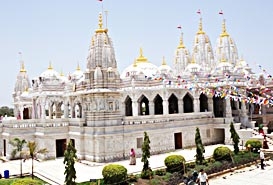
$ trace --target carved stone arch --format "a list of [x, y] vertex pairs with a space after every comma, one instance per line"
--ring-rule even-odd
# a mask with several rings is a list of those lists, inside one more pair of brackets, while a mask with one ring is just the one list
[[162, 97], [158, 94], [154, 97], [153, 101], [154, 103], [154, 114], [157, 115], [162, 115], [163, 113], [163, 101]]
[[74, 109], [72, 115], [73, 113], [73, 118], [82, 118], [83, 108], [82, 101], [82, 97], [76, 97], [73, 102], [74, 105], [73, 108]]
[[204, 112], [208, 111], [208, 98], [206, 94], [202, 93], [201, 93], [199, 97], [200, 105], [200, 112]]
[[213, 106], [214, 116], [217, 117], [223, 117], [224, 115], [224, 98], [222, 98], [218, 96], [213, 96]]
[[149, 115], [149, 101], [147, 97], [143, 94], [139, 97], [139, 98], [137, 102], [138, 102], [138, 107], [140, 116], [141, 115]]
[[190, 113], [194, 111], [194, 106], [193, 101], [194, 99], [192, 95], [188, 92], [187, 92], [183, 98], [184, 113]]
[[168, 101], [168, 108], [169, 114], [177, 114], [179, 112], [178, 107], [178, 97], [173, 93], [169, 96]]
[[128, 95], [127, 95], [124, 102], [125, 106], [125, 116], [132, 116], [133, 115], [132, 106], [132, 100], [130, 96]]

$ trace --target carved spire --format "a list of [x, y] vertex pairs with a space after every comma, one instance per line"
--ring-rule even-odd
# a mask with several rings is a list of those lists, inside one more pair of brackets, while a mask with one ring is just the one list
[[203, 32], [202, 22], [202, 18], [200, 18], [199, 26], [197, 34], [205, 34], [204, 30]]
[[181, 31], [180, 41], [178, 47], [177, 46], [178, 49], [185, 48], [183, 41], [183, 33]]
[[222, 37], [229, 36], [229, 35], [226, 30], [225, 18], [224, 20], [223, 18], [222, 28], [222, 32], [220, 36]]

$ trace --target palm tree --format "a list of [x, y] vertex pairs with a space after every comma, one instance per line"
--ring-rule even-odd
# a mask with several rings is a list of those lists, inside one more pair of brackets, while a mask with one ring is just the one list
[[20, 177], [22, 177], [22, 150], [25, 144], [27, 143], [26, 140], [22, 139], [21, 141], [19, 138], [14, 138], [14, 139], [9, 141], [10, 144], [14, 147], [16, 147], [12, 150], [11, 154], [12, 158], [16, 158], [14, 157], [18, 154], [16, 153], [19, 153], [20, 165]]
[[38, 153], [39, 154], [44, 154], [48, 152], [46, 148], [40, 149], [38, 151], [38, 144], [34, 141], [29, 141], [27, 145], [27, 146], [29, 150], [27, 156], [31, 158], [32, 160], [32, 180], [34, 177], [34, 159], [36, 159]]

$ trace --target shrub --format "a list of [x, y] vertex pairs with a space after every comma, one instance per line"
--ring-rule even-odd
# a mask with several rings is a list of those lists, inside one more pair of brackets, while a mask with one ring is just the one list
[[166, 157], [164, 161], [165, 165], [167, 168], [167, 172], [173, 173], [174, 172], [180, 172], [184, 173], [183, 172], [185, 161], [184, 157], [180, 155], [171, 155], [167, 157]]
[[43, 185], [43, 183], [41, 181], [29, 178], [23, 178], [25, 179], [20, 179], [13, 182], [11, 185]]
[[261, 141], [260, 141], [256, 139], [250, 139], [245, 143], [245, 147], [248, 147], [250, 144], [251, 148], [251, 151], [254, 152], [258, 152], [258, 151], [262, 146], [262, 145]]
[[103, 169], [102, 173], [104, 181], [104, 184], [121, 184], [127, 180], [127, 170], [124, 166], [115, 164], [110, 164], [106, 166]]
[[133, 183], [131, 182], [137, 182], [138, 177], [137, 176], [133, 174], [129, 174], [127, 178], [127, 182]]
[[166, 169], [159, 169], [155, 171], [155, 175], [162, 176], [166, 174]]
[[149, 168], [145, 170], [142, 170], [141, 174], [141, 178], [144, 179], [151, 179], [153, 176], [153, 172], [151, 168]]
[[217, 161], [221, 161], [225, 160], [227, 161], [231, 161], [232, 157], [231, 159], [232, 152], [228, 147], [222, 146], [221, 147], [217, 147], [214, 151], [213, 154], [213, 158]]

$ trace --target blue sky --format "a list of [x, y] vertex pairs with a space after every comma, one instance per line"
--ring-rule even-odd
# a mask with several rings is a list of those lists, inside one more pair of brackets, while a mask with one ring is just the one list
[[[215, 0], [194, 0], [190, 1], [182, 0], [163, 1], [149, 0], [128, 1], [122, 0], [103, 0], [103, 9], [108, 11], [108, 21], [109, 34], [113, 41], [120, 74], [126, 66], [130, 65], [139, 54], [139, 48], [142, 47], [144, 55], [154, 64], [160, 65], [164, 55], [168, 64], [172, 66], [174, 52], [178, 44], [180, 33], [176, 26], [181, 24], [184, 35], [184, 43], [191, 53], [194, 37], [198, 28], [199, 16], [196, 12], [199, 8], [202, 14], [203, 22], [203, 29], [210, 38], [213, 47], [215, 47], [216, 40], [221, 32], [221, 25], [223, 17], [218, 14], [219, 10], [223, 10], [228, 32], [237, 44], [239, 55], [243, 57], [258, 74], [262, 71], [256, 66], [260, 64], [268, 73], [273, 74], [272, 62], [273, 58], [273, 21], [272, 0], [261, 1], [257, 0], [231, 0], [227, 1]], [[2, 86], [0, 93], [0, 105], [12, 106], [12, 94], [18, 72], [20, 68], [20, 57], [18, 52], [22, 52], [22, 56], [28, 74], [31, 79], [38, 76], [47, 69], [50, 60], [56, 71], [62, 71], [66, 74], [75, 71], [78, 61], [82, 70], [86, 69], [86, 59], [91, 38], [98, 23], [98, 13], [102, 11], [101, 3], [96, 0], [48, 0], [44, 1], [30, 0], [23, 1], [19, 0], [0, 0], [0, 57], [1, 65], [0, 82]]]

